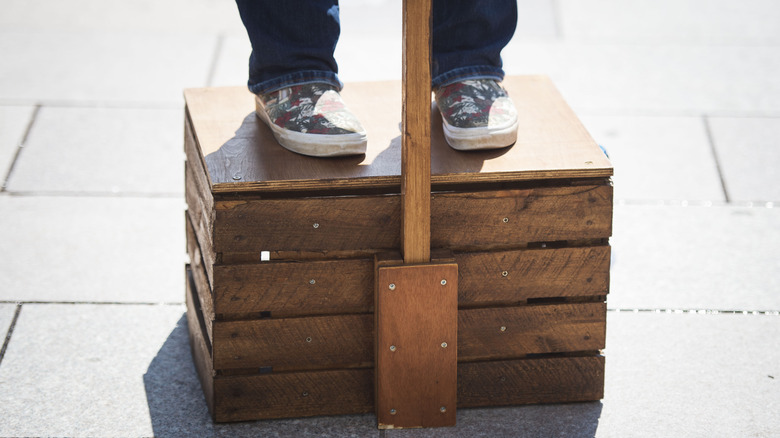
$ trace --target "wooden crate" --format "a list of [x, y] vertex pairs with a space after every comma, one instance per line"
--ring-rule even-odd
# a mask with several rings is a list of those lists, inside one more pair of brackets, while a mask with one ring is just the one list
[[[374, 412], [374, 292], [377, 267], [395, 263], [400, 244], [400, 82], [348, 83], [342, 94], [368, 131], [369, 145], [365, 156], [334, 159], [307, 158], [282, 149], [255, 115], [253, 96], [242, 87], [186, 90], [185, 148], [186, 152], [187, 240], [191, 263], [186, 269], [188, 320], [193, 355], [209, 409], [217, 422], [273, 418]], [[608, 292], [612, 206], [611, 165], [546, 76], [508, 77], [504, 83], [521, 113], [518, 143], [507, 149], [468, 153], [453, 151], [444, 141], [439, 113], [432, 107], [432, 170], [431, 239], [435, 259], [458, 264], [457, 407], [598, 400], [603, 397], [606, 296]]]

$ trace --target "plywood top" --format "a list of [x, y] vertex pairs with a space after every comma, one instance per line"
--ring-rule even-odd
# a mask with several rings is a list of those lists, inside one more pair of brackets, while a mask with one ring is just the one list
[[[368, 134], [368, 149], [365, 155], [337, 158], [312, 158], [290, 152], [278, 145], [270, 131], [254, 114], [254, 96], [243, 87], [228, 87], [187, 89], [184, 93], [193, 132], [214, 193], [378, 188], [399, 188], [401, 167], [401, 83], [397, 81], [381, 82], [348, 83], [341, 94], [348, 106], [360, 119]], [[522, 181], [540, 179], [606, 177], [612, 176], [612, 166], [548, 78], [543, 76], [515, 76], [506, 78], [503, 83], [516, 105], [520, 115], [518, 139], [514, 146], [492, 151], [462, 152], [451, 149], [444, 139], [440, 115], [434, 104], [432, 108], [431, 161], [433, 184]]]

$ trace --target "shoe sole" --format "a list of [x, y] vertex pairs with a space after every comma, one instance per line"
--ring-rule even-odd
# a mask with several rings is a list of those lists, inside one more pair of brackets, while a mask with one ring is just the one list
[[310, 134], [287, 130], [274, 124], [270, 119], [258, 99], [256, 97], [256, 114], [271, 130], [278, 143], [286, 149], [299, 154], [315, 157], [335, 157], [365, 154], [367, 147], [367, 136], [365, 132], [346, 134], [327, 135], [323, 134]]
[[460, 128], [449, 125], [444, 119], [442, 124], [445, 138], [448, 144], [454, 149], [462, 151], [498, 149], [513, 145], [517, 141], [518, 121], [516, 120], [509, 125], [501, 127], [465, 128]]

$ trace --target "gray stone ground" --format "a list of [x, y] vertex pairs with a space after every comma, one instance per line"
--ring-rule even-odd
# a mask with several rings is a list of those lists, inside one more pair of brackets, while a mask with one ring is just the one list
[[[608, 317], [606, 397], [597, 403], [460, 410], [457, 428], [379, 432], [371, 415], [212, 425], [190, 359], [183, 305], [183, 274], [182, 87], [244, 84], [249, 46], [233, 3], [228, 0], [3, 0], [0, 21], [0, 327], [0, 436], [239, 437], [243, 436], [434, 437], [508, 436], [571, 437], [780, 436], [780, 207], [780, 2], [769, 0], [521, 0], [518, 33], [503, 54], [508, 74], [549, 73], [595, 138], [609, 149], [616, 169], [612, 283]], [[343, 33], [337, 53], [344, 82], [400, 78], [400, 0], [342, 0]]]

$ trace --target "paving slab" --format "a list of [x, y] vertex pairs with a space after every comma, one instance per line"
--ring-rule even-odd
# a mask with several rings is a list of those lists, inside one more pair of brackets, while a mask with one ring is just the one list
[[780, 260], [777, 256], [777, 249], [780, 244], [780, 208], [740, 207], [724, 205], [702, 206], [661, 205], [619, 205], [615, 206], [612, 245], [611, 290], [607, 301], [610, 308], [637, 309], [780, 310], [780, 280], [776, 273], [780, 271]]
[[105, 305], [69, 305], [27, 304], [23, 308], [0, 370], [0, 404], [4, 413], [0, 419], [0, 436], [128, 436], [190, 437], [311, 436], [340, 436], [351, 437], [378, 436], [372, 416], [353, 416], [216, 425], [211, 422], [191, 358], [183, 306]]
[[0, 347], [4, 343], [9, 330], [11, 325], [16, 311], [17, 305], [13, 304], [0, 303]]
[[606, 382], [604, 405], [596, 437], [711, 437], [715, 436], [774, 437], [780, 429], [780, 375], [780, 350], [775, 348], [780, 331], [780, 316], [775, 315], [671, 314], [610, 312], [607, 317]]
[[217, 36], [183, 35], [142, 32], [134, 33], [110, 32], [37, 32], [0, 30], [0, 56], [4, 61], [0, 66], [0, 98], [6, 102], [22, 103], [55, 102], [59, 104], [71, 102], [110, 103], [182, 106], [182, 88], [203, 86], [207, 78], [217, 40]]
[[179, 109], [74, 108], [70, 107], [42, 107], [9, 179], [7, 189], [12, 192], [38, 192], [51, 193], [74, 192], [155, 194], [183, 194], [184, 165], [182, 139], [184, 113]]
[[614, 195], [616, 200], [698, 200], [721, 201], [725, 199], [715, 160], [708, 139], [703, 119], [696, 117], [589, 116], [583, 116], [581, 120], [595, 140], [607, 149], [615, 169], [614, 184]]
[[780, 42], [780, 28], [776, 25], [780, 20], [780, 5], [774, 0], [750, 0], [735, 2], [728, 0], [660, 0], [656, 1], [636, 0], [617, 1], [611, 0], [558, 0], [564, 36], [569, 39], [604, 39], [641, 42], [678, 41], [684, 43], [695, 42], [745, 44], [775, 44]]
[[184, 201], [179, 198], [171, 198], [4, 196], [0, 198], [0, 282], [0, 300], [25, 301], [150, 302], [182, 302], [184, 296], [183, 267], [185, 262]]
[[780, 150], [777, 146], [780, 138], [780, 118], [732, 118], [714, 117], [709, 120], [709, 124], [730, 199], [734, 201], [765, 201], [780, 202]]
[[0, 106], [0, 184], [4, 181], [29, 123], [33, 113], [33, 107], [29, 106]]
[[225, 32], [244, 32], [235, 3], [228, 1], [198, 0], [168, 0], [164, 1], [140, 0], [129, 2], [121, 0], [69, 0], [65, 2], [58, 0], [3, 0], [3, 14], [0, 18], [0, 28], [27, 31], [133, 31], [200, 34], [213, 34]]
[[515, 39], [503, 51], [504, 67], [508, 74], [549, 74], [576, 111], [612, 115], [650, 114], [655, 115], [689, 115], [712, 114], [718, 115], [749, 114], [777, 115], [780, 111], [780, 82], [773, 79], [780, 76], [780, 59], [774, 46], [667, 44], [600, 43], [527, 41]]

